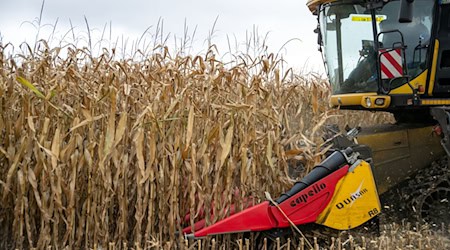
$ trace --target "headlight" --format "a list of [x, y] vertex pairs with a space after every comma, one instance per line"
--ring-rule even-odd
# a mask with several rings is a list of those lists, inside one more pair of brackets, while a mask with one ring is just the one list
[[372, 103], [370, 98], [368, 96], [366, 99], [366, 105], [369, 109], [371, 107]]

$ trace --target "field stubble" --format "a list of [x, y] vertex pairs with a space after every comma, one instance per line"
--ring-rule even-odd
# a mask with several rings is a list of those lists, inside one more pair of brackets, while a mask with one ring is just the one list
[[[293, 181], [288, 174], [288, 161], [302, 161], [307, 171], [321, 159], [322, 151], [321, 127], [327, 123], [354, 126], [393, 120], [389, 114], [344, 112], [328, 108], [330, 90], [325, 80], [314, 75], [300, 76], [289, 71], [283, 72], [272, 54], [255, 58], [243, 57], [232, 66], [226, 66], [216, 59], [213, 50], [202, 56], [171, 56], [165, 47], [139, 61], [115, 59], [114, 50], [105, 50], [99, 57], [92, 57], [88, 50], [69, 47], [67, 56], [60, 56], [61, 48], [49, 48], [43, 42], [38, 50], [24, 55], [6, 56], [5, 46], [0, 47], [0, 197], [0, 248], [97, 248], [165, 248], [184, 247], [182, 236], [176, 236], [186, 214], [197, 215], [202, 208], [218, 215], [215, 219], [206, 216], [208, 224], [227, 215], [222, 209], [232, 203], [242, 208], [241, 198], [251, 196], [263, 199], [265, 190], [275, 196], [291, 187]], [[400, 241], [396, 242], [395, 234], [375, 239], [377, 245], [390, 240], [392, 246], [407, 246]], [[222, 242], [213, 242], [218, 246], [230, 245], [234, 238], [224, 237]], [[435, 234], [424, 234], [423, 243]], [[205, 247], [211, 246], [210, 240], [199, 244]], [[194, 222], [196, 216], [191, 216], [190, 225]], [[246, 247], [244, 242], [233, 246]]]

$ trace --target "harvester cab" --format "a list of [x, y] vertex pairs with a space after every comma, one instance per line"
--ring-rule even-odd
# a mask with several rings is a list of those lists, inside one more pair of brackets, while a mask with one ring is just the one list
[[450, 45], [448, 36], [450, 32], [448, 21], [450, 9], [449, 1], [423, 0], [406, 0], [396, 1], [386, 0], [364, 1], [346, 1], [310, 0], [307, 4], [313, 14], [317, 15], [318, 25], [319, 45], [325, 59], [325, 66], [333, 91], [331, 103], [344, 109], [359, 109], [388, 111], [394, 113], [397, 119], [406, 122], [424, 121], [430, 118], [429, 111], [431, 107], [450, 104]]

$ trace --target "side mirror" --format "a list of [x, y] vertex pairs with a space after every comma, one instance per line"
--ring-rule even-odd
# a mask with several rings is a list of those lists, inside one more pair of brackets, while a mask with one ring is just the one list
[[413, 4], [414, 0], [401, 0], [400, 6], [399, 17], [399, 22], [402, 23], [408, 23], [412, 22], [413, 14]]

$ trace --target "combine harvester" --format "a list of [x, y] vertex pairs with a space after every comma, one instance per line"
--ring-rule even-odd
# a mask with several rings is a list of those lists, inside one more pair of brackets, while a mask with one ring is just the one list
[[358, 134], [353, 132], [335, 139], [333, 152], [290, 190], [274, 201], [270, 200], [248, 208], [205, 228], [204, 221], [197, 222], [194, 231], [190, 226], [182, 231], [187, 235], [196, 238], [227, 233], [258, 231], [275, 232], [294, 226], [301, 228], [313, 224], [338, 230], [354, 229], [377, 217], [381, 213], [380, 195], [400, 185], [410, 188], [407, 199], [398, 198], [402, 206], [419, 220], [435, 225], [450, 222], [450, 189], [447, 158], [450, 152], [450, 114], [450, 0], [309, 0], [307, 5], [318, 21], [317, 33], [319, 46], [333, 91], [331, 103], [343, 109], [379, 111], [390, 111], [396, 119], [396, 124], [365, 128]]

